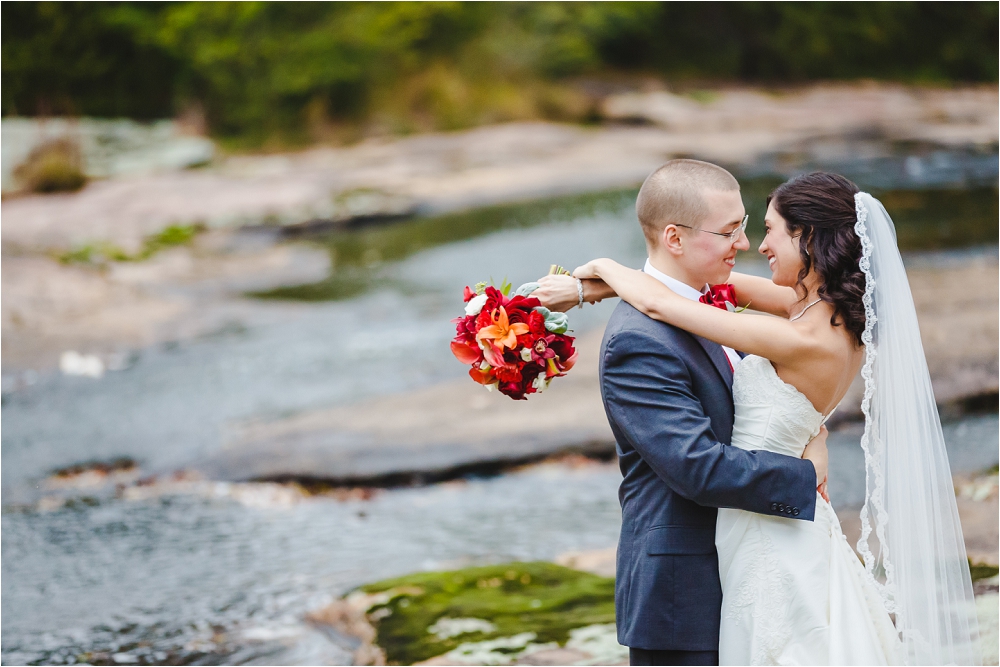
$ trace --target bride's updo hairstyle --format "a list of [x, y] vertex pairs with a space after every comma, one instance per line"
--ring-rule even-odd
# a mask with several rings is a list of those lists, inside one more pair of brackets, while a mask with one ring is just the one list
[[860, 191], [854, 183], [840, 175], [822, 172], [814, 172], [793, 178], [774, 190], [767, 200], [786, 221], [789, 235], [799, 238], [799, 252], [804, 265], [797, 278], [797, 287], [801, 286], [808, 273], [814, 269], [822, 281], [818, 289], [818, 297], [835, 309], [830, 325], [844, 325], [860, 347], [865, 324], [865, 315], [862, 299], [865, 288], [865, 275], [859, 267], [862, 246], [854, 229], [857, 219], [854, 195]]

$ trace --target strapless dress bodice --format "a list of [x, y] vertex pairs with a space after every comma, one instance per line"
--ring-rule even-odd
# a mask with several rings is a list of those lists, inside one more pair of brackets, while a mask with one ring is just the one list
[[769, 360], [755, 355], [748, 355], [735, 368], [733, 385], [734, 407], [734, 420], [732, 444], [746, 450], [764, 450], [800, 458], [807, 443], [818, 434], [825, 418], [800, 391], [780, 378]]
[[[811, 521], [728, 508], [718, 509], [716, 544], [723, 595], [719, 660], [721, 665], [903, 665], [901, 641], [880, 596], [842, 532], [838, 518], [832, 507], [817, 493], [815, 515]], [[819, 432], [825, 418], [798, 389], [781, 380], [768, 359], [750, 355], [736, 366], [733, 387], [735, 413], [732, 444], [746, 450], [763, 450], [799, 458], [806, 444]]]

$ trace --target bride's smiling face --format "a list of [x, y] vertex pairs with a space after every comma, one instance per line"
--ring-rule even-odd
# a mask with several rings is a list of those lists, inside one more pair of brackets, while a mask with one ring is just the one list
[[767, 258], [772, 275], [772, 281], [777, 285], [794, 287], [797, 283], [798, 275], [804, 266], [799, 250], [799, 237], [789, 235], [786, 220], [776, 211], [773, 202], [768, 207], [765, 219], [766, 234], [763, 241], [759, 247], [759, 252]]

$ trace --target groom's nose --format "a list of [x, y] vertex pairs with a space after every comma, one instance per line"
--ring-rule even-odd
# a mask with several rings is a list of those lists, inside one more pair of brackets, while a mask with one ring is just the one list
[[749, 240], [747, 235], [745, 231], [740, 235], [738, 240], [733, 246], [739, 251], [745, 251], [749, 250], [750, 246]]

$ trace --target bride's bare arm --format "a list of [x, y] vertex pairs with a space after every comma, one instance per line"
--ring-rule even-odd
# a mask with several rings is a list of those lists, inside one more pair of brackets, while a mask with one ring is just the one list
[[793, 288], [780, 286], [765, 278], [734, 272], [730, 276], [730, 283], [734, 286], [739, 306], [744, 307], [748, 306], [757, 311], [784, 317], [788, 316], [791, 308], [798, 300]]
[[[542, 305], [554, 311], [564, 312], [579, 304], [579, 293], [575, 278], [565, 275], [547, 275], [538, 280], [540, 287], [533, 292], [531, 296], [539, 299]], [[583, 280], [584, 300], [589, 303], [595, 303], [607, 298], [618, 296], [602, 280]]]
[[801, 331], [786, 320], [729, 312], [679, 296], [656, 279], [640, 271], [625, 267], [609, 259], [598, 259], [578, 268], [573, 274], [583, 279], [602, 279], [623, 299], [650, 317], [676, 326], [725, 346], [767, 358], [779, 364], [792, 363], [805, 355], [819, 352], [812, 341], [803, 335]]

